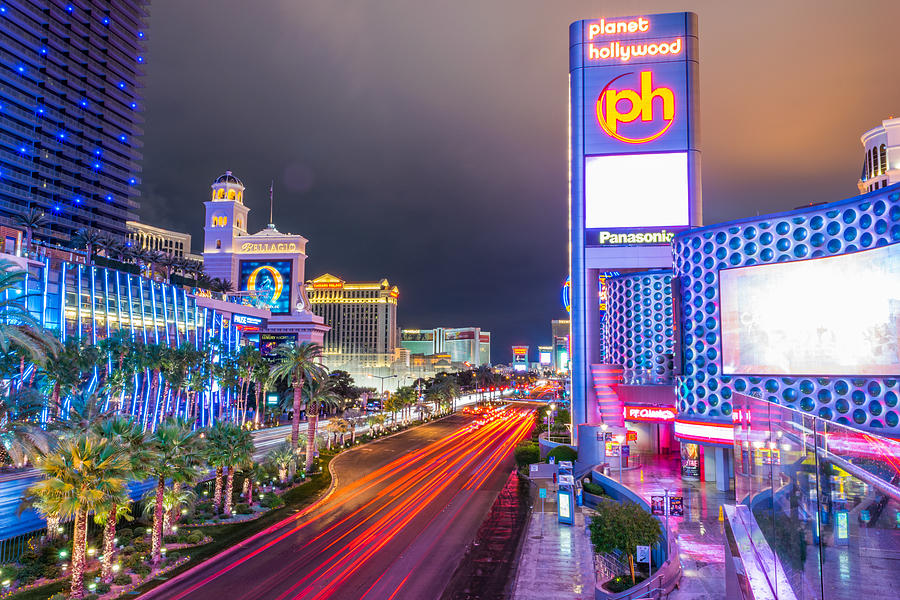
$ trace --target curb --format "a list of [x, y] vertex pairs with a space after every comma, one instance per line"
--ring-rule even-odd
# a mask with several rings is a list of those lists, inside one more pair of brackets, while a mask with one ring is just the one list
[[[174, 577], [142, 594], [139, 598], [154, 598], [176, 583], [189, 576], [212, 562], [223, 558], [245, 547], [252, 542], [279, 529], [295, 518], [293, 514], [239, 542], [217, 554], [210, 557]], [[334, 464], [341, 456], [348, 455], [372, 442], [390, 438], [431, 424], [442, 420], [454, 415], [454, 412], [439, 419], [418, 425], [376, 440], [350, 448], [341, 452], [329, 462], [328, 469], [331, 476], [331, 483], [321, 496], [314, 500], [310, 505], [326, 501], [333, 494], [337, 486], [338, 478], [334, 470]]]

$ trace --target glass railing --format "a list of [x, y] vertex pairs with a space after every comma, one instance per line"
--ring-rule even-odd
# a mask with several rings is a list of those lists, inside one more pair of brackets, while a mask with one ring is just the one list
[[[900, 598], [900, 441], [857, 429], [745, 395], [735, 394], [735, 486], [737, 502], [747, 506], [786, 576], [769, 578], [776, 597], [795, 597], [801, 600], [859, 600], [862, 589], [877, 590], [879, 598]], [[778, 592], [778, 585], [792, 588]]]

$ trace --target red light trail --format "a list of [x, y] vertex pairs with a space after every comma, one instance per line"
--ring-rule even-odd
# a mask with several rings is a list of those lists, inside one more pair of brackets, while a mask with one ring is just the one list
[[[170, 600], [192, 597], [212, 597], [214, 589], [250, 571], [253, 580], [242, 597], [278, 600], [321, 599], [336, 597], [365, 597], [381, 580], [386, 569], [371, 583], [359, 588], [360, 580], [351, 578], [367, 567], [366, 579], [376, 567], [373, 558], [382, 561], [394, 553], [383, 554], [389, 543], [394, 548], [412, 535], [418, 535], [440, 514], [443, 507], [459, 492], [479, 489], [521, 440], [530, 433], [533, 424], [532, 411], [519, 409], [510, 409], [488, 419], [479, 427], [463, 427], [440, 439], [394, 460], [345, 485], [336, 484], [336, 489], [320, 500], [238, 545], [239, 550], [252, 547], [252, 542], [267, 540], [260, 546], [224, 564], [221, 559], [215, 571], [185, 589], [164, 595]], [[391, 589], [381, 597], [401, 598], [400, 591], [414, 575], [414, 569], [406, 573], [395, 589], [398, 580], [392, 578]], [[273, 562], [267, 555], [285, 556], [266, 572], [257, 572], [258, 561]], [[215, 581], [243, 565], [239, 573], [220, 582]], [[315, 533], [306, 538], [301, 530], [314, 525]], [[456, 509], [446, 527], [457, 517], [464, 505]], [[357, 450], [350, 454], [359, 460], [365, 456]], [[254, 565], [245, 564], [254, 558]]]

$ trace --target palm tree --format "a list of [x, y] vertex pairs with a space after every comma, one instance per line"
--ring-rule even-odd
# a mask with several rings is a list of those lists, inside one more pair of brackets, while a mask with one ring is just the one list
[[41, 453], [47, 452], [51, 445], [52, 438], [45, 430], [40, 427], [39, 418], [43, 405], [43, 398], [26, 387], [6, 397], [0, 397], [0, 445], [10, 457], [14, 465], [24, 465], [28, 459], [33, 459]]
[[223, 514], [227, 517], [231, 516], [234, 477], [236, 469], [252, 461], [254, 448], [252, 436], [249, 431], [232, 424], [228, 423], [224, 425], [227, 444], [223, 454], [223, 458], [228, 467], [226, 482]]
[[369, 416], [367, 420], [373, 434], [384, 425], [386, 418], [383, 413], [378, 413]]
[[[165, 489], [163, 496], [163, 535], [170, 535], [175, 532], [176, 515], [180, 514], [180, 511], [193, 505], [197, 498], [196, 492], [190, 487], [175, 487]], [[145, 496], [144, 516], [151, 518], [155, 515], [157, 496], [153, 490], [149, 490]]]
[[91, 265], [94, 247], [102, 243], [104, 236], [99, 232], [92, 228], [86, 228], [77, 230], [70, 241], [71, 245], [76, 248], [85, 248], [86, 252], [86, 263]]
[[101, 234], [99, 238], [94, 245], [103, 253], [106, 258], [112, 258], [111, 255], [115, 253], [120, 243], [118, 239], [110, 235]]
[[159, 424], [157, 428], [148, 438], [146, 447], [149, 454], [146, 472], [157, 482], [151, 546], [152, 563], [157, 564], [161, 558], [164, 512], [164, 496], [167, 479], [186, 480], [196, 476], [200, 447], [200, 438], [183, 419], [170, 419]]
[[[293, 389], [293, 412], [291, 438], [292, 448], [296, 451], [299, 438], [300, 413], [303, 397], [303, 387], [305, 382], [312, 379], [322, 380], [326, 378], [327, 374], [326, 368], [318, 362], [322, 353], [322, 347], [317, 344], [304, 342], [297, 344], [285, 344], [276, 348], [277, 363], [272, 367], [271, 372], [274, 381], [285, 380]], [[318, 405], [311, 407], [308, 403], [307, 408], [308, 429], [306, 462], [307, 468], [311, 466], [315, 451], [315, 438], [318, 415]]]
[[217, 513], [221, 511], [224, 479], [224, 470], [227, 466], [225, 454], [230, 444], [230, 430], [231, 424], [218, 420], [214, 425], [205, 431], [206, 443], [204, 449], [205, 458], [209, 466], [215, 469], [215, 488], [213, 499], [213, 506]]
[[40, 321], [31, 314], [26, 305], [28, 297], [23, 291], [27, 273], [9, 260], [0, 259], [0, 352], [7, 356], [14, 352], [19, 352], [22, 358], [26, 357], [32, 362], [41, 363], [49, 357], [54, 357], [59, 350], [60, 344], [50, 333], [41, 326]]
[[254, 491], [257, 485], [270, 474], [267, 464], [250, 461], [250, 462], [244, 465], [243, 472], [245, 478], [244, 483], [246, 490], [246, 496], [248, 505], [252, 505]]
[[343, 417], [348, 421], [351, 427], [351, 445], [355, 443], [355, 438], [356, 430], [364, 417], [364, 413], [360, 410], [356, 408], [351, 408], [343, 412]]
[[343, 445], [344, 436], [349, 432], [351, 428], [349, 423], [346, 419], [340, 418], [331, 418], [326, 426], [326, 430], [329, 434], [328, 441], [328, 449], [330, 450], [333, 437], [336, 441], [338, 435], [340, 435], [340, 444]]
[[305, 381], [302, 388], [302, 394], [306, 407], [306, 413], [308, 422], [306, 460], [306, 471], [310, 470], [313, 464], [317, 448], [315, 439], [319, 413], [322, 407], [336, 404], [340, 402], [340, 398], [333, 390], [333, 384], [328, 378], [310, 378]]
[[42, 457], [36, 465], [45, 477], [29, 488], [29, 495], [41, 498], [53, 512], [61, 518], [73, 517], [75, 522], [74, 528], [72, 557], [70, 573], [71, 581], [70, 598], [79, 599], [84, 596], [83, 578], [86, 560], [87, 524], [88, 515], [102, 510], [110, 498], [117, 497], [126, 489], [128, 464], [128, 458], [117, 445], [92, 433], [86, 433], [70, 438], [62, 439], [54, 451]]
[[17, 225], [25, 228], [25, 255], [30, 256], [32, 247], [33, 233], [34, 229], [42, 226], [46, 224], [48, 219], [44, 212], [39, 208], [32, 207], [23, 213], [18, 213], [14, 215], [15, 220]]
[[103, 539], [103, 550], [101, 556], [101, 580], [105, 583], [111, 583], [114, 576], [113, 566], [116, 552], [115, 541], [116, 526], [119, 519], [130, 521], [134, 520], [131, 514], [131, 500], [129, 492], [126, 488], [120, 494], [107, 498], [106, 502], [97, 508], [94, 513], [94, 522], [104, 528]]
[[[137, 422], [127, 417], [115, 416], [92, 426], [93, 431], [104, 439], [108, 440], [120, 447], [128, 459], [128, 479], [144, 479], [149, 456], [145, 448], [146, 434]], [[101, 564], [101, 578], [106, 583], [111, 582], [113, 577], [112, 566], [115, 556], [115, 541], [117, 521], [121, 517], [130, 520], [130, 495], [111, 498], [104, 512], [95, 513], [95, 520], [104, 526], [104, 546]]]
[[291, 447], [290, 443], [285, 443], [270, 451], [267, 455], [266, 462], [270, 464], [277, 470], [279, 479], [282, 484], [286, 483], [289, 470], [294, 466], [296, 459], [296, 453]]

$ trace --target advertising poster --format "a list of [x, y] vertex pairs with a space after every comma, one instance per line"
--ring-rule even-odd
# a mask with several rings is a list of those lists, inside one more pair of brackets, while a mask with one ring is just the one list
[[684, 516], [683, 500], [683, 496], [670, 496], [669, 499], [669, 516]]
[[253, 292], [258, 303], [269, 308], [273, 314], [290, 314], [292, 305], [292, 260], [241, 260], [240, 265], [240, 271], [239, 290], [245, 292]]
[[275, 357], [275, 350], [279, 345], [296, 342], [297, 338], [296, 334], [290, 333], [273, 333], [263, 332], [259, 334], [259, 348], [261, 355], [265, 358], [271, 358]]
[[652, 495], [651, 498], [651, 514], [658, 516], [665, 516], [665, 496], [659, 495]]
[[682, 476], [687, 478], [700, 479], [700, 459], [699, 455], [700, 451], [698, 444], [681, 442], [681, 462]]

